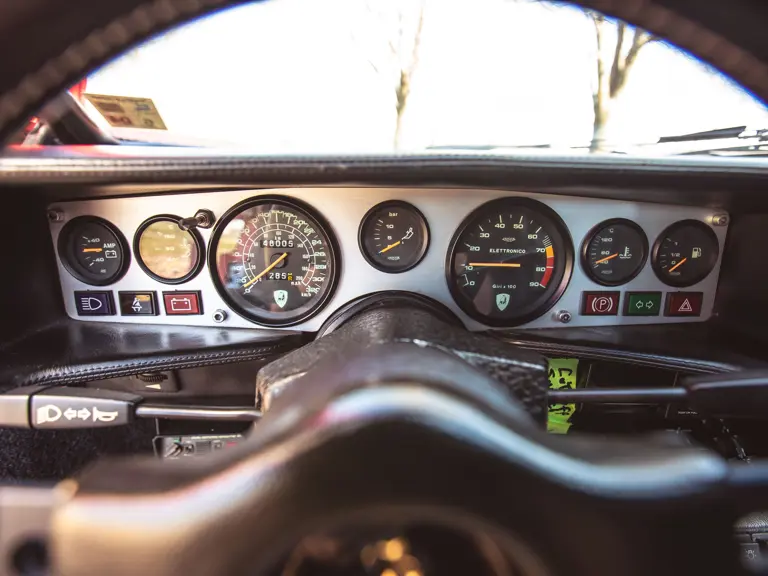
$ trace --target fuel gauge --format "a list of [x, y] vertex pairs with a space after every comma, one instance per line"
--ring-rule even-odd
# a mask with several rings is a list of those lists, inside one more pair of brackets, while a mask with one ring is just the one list
[[719, 254], [719, 243], [717, 237], [711, 228], [703, 222], [695, 220], [684, 220], [676, 223], [664, 230], [656, 241], [653, 251], [653, 264], [654, 270], [659, 279], [667, 285], [675, 287], [686, 287], [694, 285], [707, 277], [716, 265]]
[[399, 273], [411, 269], [420, 262], [427, 250], [429, 241], [429, 230], [425, 219], [421, 212], [410, 204], [400, 201], [390, 201], [377, 205], [366, 214], [360, 226], [359, 239], [360, 248], [367, 261], [378, 270], [389, 273]]

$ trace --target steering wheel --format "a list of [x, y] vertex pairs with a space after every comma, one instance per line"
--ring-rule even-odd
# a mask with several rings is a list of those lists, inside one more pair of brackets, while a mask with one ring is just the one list
[[[730, 465], [708, 452], [663, 441], [557, 437], [546, 434], [541, 424], [547, 388], [546, 363], [539, 356], [464, 330], [441, 311], [413, 297], [355, 304], [320, 338], [261, 371], [257, 392], [266, 412], [251, 439], [238, 448], [203, 459], [176, 463], [136, 459], [99, 462], [79, 478], [59, 484], [50, 505], [50, 563], [57, 574], [169, 575], [300, 573], [309, 564], [360, 557], [363, 574], [421, 547], [420, 565], [442, 566], [440, 556], [454, 554], [442, 574], [482, 574], [465, 568], [481, 564], [495, 574], [622, 575], [736, 574], [741, 570], [731, 528], [740, 515], [768, 506], [768, 467]], [[10, 136], [40, 105], [90, 69], [151, 34], [231, 2], [224, 0], [113, 1], [73, 0], [64, 5], [53, 0], [40, 0], [0, 8], [0, 44], [11, 57], [0, 64], [0, 138]], [[586, 5], [642, 26], [705, 58], [764, 98], [768, 97], [768, 57], [762, 4], [749, 0], [582, 1]], [[354, 563], [325, 563], [315, 573], [351, 572]], [[2, 503], [4, 508], [20, 505], [18, 500]], [[474, 554], [478, 563], [461, 563]], [[386, 552], [390, 542], [400, 555]]]
[[[473, 574], [621, 574], [625, 575], [734, 574], [740, 571], [732, 527], [738, 516], [765, 501], [768, 473], [764, 466], [736, 467], [703, 450], [661, 442], [585, 439], [548, 435], [533, 416], [542, 397], [530, 390], [547, 390], [547, 362], [533, 353], [504, 346], [489, 336], [467, 333], [438, 308], [415, 296], [389, 295], [351, 305], [324, 336], [261, 370], [258, 392], [267, 411], [247, 444], [205, 459], [173, 462], [136, 459], [99, 462], [79, 479], [60, 484], [51, 523], [51, 556], [59, 574], [186, 574], [348, 574], [338, 567], [342, 549], [364, 550], [367, 542], [387, 541], [387, 535], [429, 531], [433, 535], [409, 546], [426, 550], [419, 565], [435, 565], [454, 549], [446, 530], [475, 543], [476, 563], [488, 567]], [[332, 558], [337, 568], [303, 572], [297, 566], [297, 553], [306, 562]], [[465, 574], [457, 565], [431, 573]]]

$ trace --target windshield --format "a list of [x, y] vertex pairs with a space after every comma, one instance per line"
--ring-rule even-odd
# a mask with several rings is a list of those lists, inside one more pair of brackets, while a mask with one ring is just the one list
[[[87, 78], [87, 108], [102, 125], [120, 139], [211, 146], [245, 146], [254, 151], [269, 153], [405, 153], [432, 150], [503, 150], [519, 147], [539, 147], [583, 152], [688, 153], [714, 149], [756, 150], [768, 121], [766, 107], [718, 72], [649, 34], [593, 13], [565, 5], [511, 0], [275, 0], [234, 8], [192, 23], [138, 47]], [[126, 104], [153, 108], [159, 118], [149, 120], [153, 128], [142, 128], [138, 120], [112, 113]], [[719, 140], [696, 138], [658, 143], [661, 137], [737, 127]], [[132, 101], [99, 100], [98, 94], [152, 99]]]

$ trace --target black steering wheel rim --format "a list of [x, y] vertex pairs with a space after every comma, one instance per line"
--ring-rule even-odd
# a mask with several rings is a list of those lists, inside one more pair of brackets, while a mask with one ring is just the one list
[[[473, 519], [523, 546], [547, 574], [628, 574], [733, 573], [740, 568], [730, 546], [730, 531], [738, 513], [728, 489], [728, 465], [717, 457], [697, 449], [633, 442], [585, 442], [548, 435], [500, 390], [497, 383], [448, 352], [407, 342], [382, 342], [354, 352], [346, 363], [321, 362], [280, 395], [259, 426], [259, 434], [239, 450], [204, 463], [168, 468], [168, 463], [124, 461], [98, 464], [80, 480], [75, 494], [54, 516], [54, 557], [63, 574], [107, 571], [123, 574], [115, 559], [126, 559], [126, 573], [178, 574], [267, 574], [306, 534], [346, 522], [384, 510], [389, 521], [436, 520], [460, 522]], [[402, 380], [403, 365], [414, 377]]]

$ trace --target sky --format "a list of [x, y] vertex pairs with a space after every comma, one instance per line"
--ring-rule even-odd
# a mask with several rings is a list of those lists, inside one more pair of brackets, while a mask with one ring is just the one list
[[[403, 61], [410, 60], [408, 41], [415, 26], [419, 0], [271, 0], [239, 7], [196, 21], [139, 47], [89, 77], [87, 92], [152, 98], [171, 133], [221, 143], [230, 143], [269, 153], [392, 152], [396, 118], [394, 89], [399, 63], [388, 44], [398, 45], [400, 21], [404, 32]], [[524, 0], [427, 0], [418, 61], [403, 122], [401, 151], [417, 151], [435, 145], [530, 145], [587, 146], [592, 134], [592, 91], [596, 76], [596, 46], [593, 22], [577, 9]], [[608, 139], [618, 144], [653, 142], [660, 136], [741, 125], [768, 129], [768, 109], [714, 70], [664, 43], [654, 42], [643, 48], [608, 124]]]

